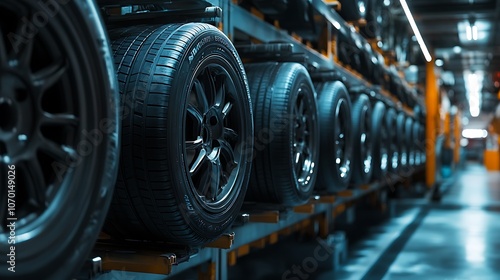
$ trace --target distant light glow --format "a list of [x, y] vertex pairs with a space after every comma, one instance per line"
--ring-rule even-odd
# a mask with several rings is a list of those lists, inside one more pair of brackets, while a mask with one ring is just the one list
[[383, 6], [388, 6], [392, 3], [391, 2], [390, 0], [384, 0], [383, 4], [385, 5]]
[[473, 139], [485, 138], [488, 136], [488, 132], [486, 130], [482, 129], [465, 129], [462, 131], [462, 135], [464, 138]]
[[453, 48], [453, 52], [457, 54], [459, 54], [462, 50], [463, 49], [459, 46], [454, 46]]
[[469, 144], [469, 140], [465, 138], [462, 138], [460, 141], [460, 145], [463, 147], [465, 147]]
[[406, 0], [400, 0], [401, 4], [410, 24], [419, 44], [422, 51], [427, 62], [431, 62], [432, 61], [432, 57], [429, 52], [422, 37], [420, 32], [412, 15], [406, 2]]
[[366, 10], [366, 9], [365, 5], [363, 1], [359, 1], [358, 3], [359, 7], [359, 10], [361, 14], [365, 14]]
[[439, 67], [442, 67], [444, 65], [444, 61], [441, 59], [436, 59], [435, 61], [435, 65]]
[[474, 116], [474, 118], [479, 116], [480, 115], [480, 111], [479, 106], [475, 105], [474, 105], [470, 107], [470, 113], [473, 118]]
[[484, 77], [481, 72], [474, 73], [469, 71], [464, 72], [465, 79], [465, 83], [467, 91], [467, 95], [469, 103], [469, 107], [470, 113], [472, 117], [478, 117], [480, 113], [481, 107], [481, 102], [482, 94], [481, 92], [482, 88], [482, 84]]

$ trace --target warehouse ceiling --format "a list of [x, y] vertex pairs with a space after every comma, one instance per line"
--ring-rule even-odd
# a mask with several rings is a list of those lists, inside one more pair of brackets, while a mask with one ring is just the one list
[[[444, 61], [442, 70], [452, 72], [455, 82], [450, 88], [449, 95], [453, 103], [458, 104], [464, 109], [468, 109], [466, 99], [466, 91], [464, 79], [464, 71], [479, 73], [484, 73], [482, 96], [482, 112], [493, 112], [498, 102], [497, 95], [500, 85], [500, 1], [494, 0], [407, 0], [426, 43], [429, 48], [434, 51], [435, 57]], [[467, 26], [477, 25], [477, 40], [467, 40]]]

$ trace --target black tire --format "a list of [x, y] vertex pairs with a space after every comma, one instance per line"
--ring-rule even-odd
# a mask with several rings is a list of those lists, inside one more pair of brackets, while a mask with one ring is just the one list
[[[355, 21], [364, 18], [366, 14], [366, 9], [368, 4], [368, 0], [341, 0], [341, 9], [338, 13], [343, 17], [345, 21]], [[360, 8], [362, 4], [363, 8]], [[364, 12], [360, 11], [363, 10]]]
[[317, 88], [318, 96], [319, 127], [321, 131], [320, 150], [320, 156], [318, 174], [318, 180], [316, 185], [316, 189], [321, 191], [334, 192], [343, 190], [348, 187], [352, 172], [352, 133], [350, 124], [351, 120], [351, 102], [346, 87], [340, 81], [321, 83]]
[[420, 149], [421, 149], [420, 159], [421, 165], [425, 165], [426, 159], [426, 153], [427, 149], [426, 145], [428, 145], [426, 138], [425, 128], [422, 124], [419, 129], [420, 141], [421, 145]]
[[280, 204], [286, 206], [293, 206], [307, 202], [312, 192], [316, 180], [319, 152], [319, 136], [317, 109], [314, 89], [308, 72], [302, 65], [295, 63], [260, 63], [246, 66], [249, 79], [250, 89], [254, 111], [255, 135], [255, 155], [249, 189], [247, 195], [247, 201]]
[[353, 165], [352, 184], [359, 185], [368, 183], [371, 177], [373, 170], [373, 141], [371, 133], [371, 129], [372, 121], [371, 123], [372, 111], [368, 96], [364, 94], [361, 94], [353, 101], [352, 112], [353, 142]]
[[[1, 200], [0, 253], [0, 279], [72, 279], [90, 253], [106, 216], [115, 183], [119, 152], [118, 98], [116, 81], [107, 37], [94, 1], [71, 1], [60, 5], [55, 1], [47, 3], [35, 1], [14, 0], [0, 2], [0, 90], [1, 94], [0, 109], [3, 116], [0, 120], [0, 196]], [[11, 229], [6, 227], [8, 190], [15, 190], [15, 213], [15, 239], [9, 239]], [[9, 188], [7, 184], [7, 165], [15, 165], [15, 187]], [[7, 255], [13, 250], [11, 246], [15, 246], [15, 257]], [[14, 265], [15, 274], [7, 269]]]
[[399, 162], [398, 129], [397, 131], [397, 116], [395, 108], [390, 108], [387, 110], [385, 122], [387, 127], [391, 129], [388, 130], [389, 134], [389, 138], [388, 142], [390, 146], [388, 151], [388, 160], [389, 158], [388, 170], [390, 173], [395, 174], [398, 172]]
[[402, 173], [406, 170], [407, 166], [408, 156], [407, 152], [408, 152], [406, 144], [406, 116], [404, 112], [399, 112], [397, 118], [396, 128], [398, 140], [397, 139], [398, 147], [399, 158], [398, 163], [398, 173]]
[[405, 141], [407, 152], [407, 163], [409, 171], [411, 171], [414, 165], [415, 161], [415, 152], [414, 147], [415, 149], [415, 144], [413, 132], [413, 120], [409, 115], [406, 119], [405, 128]]
[[355, 65], [360, 63], [357, 55], [359, 53], [359, 49], [357, 49], [352, 39], [351, 33], [352, 31], [347, 28], [341, 28], [337, 33], [337, 46], [336, 44], [338, 56], [339, 61], [346, 65]]
[[367, 0], [366, 14], [365, 17], [366, 21], [366, 25], [361, 27], [361, 32], [366, 38], [373, 39], [380, 39], [381, 37], [382, 14], [383, 0]]
[[226, 36], [214, 27], [206, 24], [189, 23], [158, 26], [140, 26], [110, 31], [121, 93], [125, 108], [123, 112], [122, 157], [116, 189], [105, 229], [112, 236], [122, 238], [158, 240], [194, 246], [203, 244], [216, 238], [230, 227], [242, 205], [250, 173], [253, 142], [253, 127], [249, 93], [244, 68], [232, 44]]
[[288, 0], [252, 0], [253, 4], [265, 15], [273, 17], [277, 17], [283, 15], [286, 11], [288, 7]]
[[416, 121], [414, 121], [413, 126], [412, 133], [413, 139], [414, 161], [414, 165], [417, 167], [421, 165], [421, 153], [423, 144], [422, 141], [420, 133], [420, 127], [421, 125]]
[[383, 102], [379, 101], [374, 104], [372, 112], [371, 125], [373, 144], [373, 179], [382, 179], [387, 175], [388, 169], [389, 158], [390, 140], [391, 140], [389, 131], [391, 128], [387, 126], [386, 115], [386, 108]]

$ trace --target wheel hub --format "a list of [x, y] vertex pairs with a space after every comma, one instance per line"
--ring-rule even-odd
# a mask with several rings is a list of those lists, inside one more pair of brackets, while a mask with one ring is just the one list
[[202, 130], [203, 145], [205, 149], [209, 154], [213, 151], [218, 149], [220, 146], [219, 139], [222, 139], [224, 133], [223, 118], [221, 114], [215, 108], [211, 108], [205, 115], [203, 119]]
[[24, 82], [22, 78], [15, 74], [10, 72], [5, 72], [0, 75], [2, 97], [0, 97], [0, 146], [5, 147], [0, 151], [4, 157], [7, 153], [13, 157], [18, 156], [26, 148], [25, 145], [32, 134], [34, 122], [32, 118], [25, 117], [31, 115], [25, 113], [34, 111], [29, 92], [29, 86]]

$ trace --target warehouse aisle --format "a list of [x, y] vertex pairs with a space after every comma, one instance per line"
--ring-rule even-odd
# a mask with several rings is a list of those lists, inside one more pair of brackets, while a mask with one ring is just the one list
[[483, 166], [471, 164], [457, 174], [452, 183], [446, 188], [441, 202], [429, 203], [422, 199], [396, 201], [395, 207], [405, 209], [383, 225], [373, 229], [374, 234], [370, 234], [351, 248], [348, 262], [341, 267], [339, 271], [323, 273], [317, 279], [388, 280], [453, 279], [462, 280], [477, 279], [484, 280], [500, 278], [500, 173], [488, 173]]
[[[416, 230], [407, 241], [404, 247], [387, 271], [383, 279], [385, 280], [402, 279], [406, 280], [413, 279], [500, 279], [500, 173], [487, 173], [482, 166], [473, 165], [468, 167], [459, 174], [454, 184], [444, 196], [441, 203], [432, 205], [427, 209], [423, 209], [424, 212], [428, 211]], [[365, 279], [379, 279], [366, 275]]]

